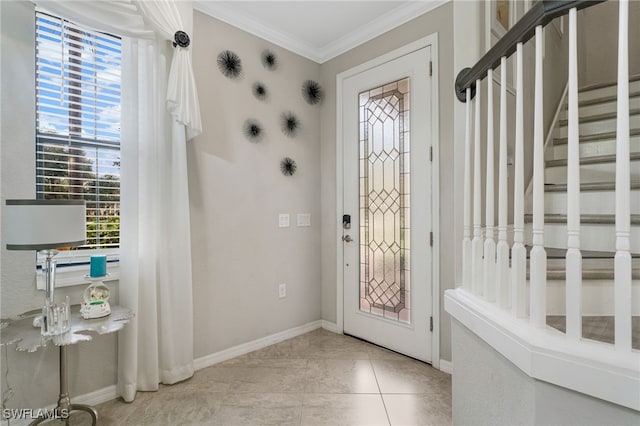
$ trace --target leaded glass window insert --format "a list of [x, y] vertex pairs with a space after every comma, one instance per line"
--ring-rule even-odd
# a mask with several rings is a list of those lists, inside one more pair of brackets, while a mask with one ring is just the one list
[[406, 78], [359, 93], [359, 200], [360, 222], [360, 310], [368, 313], [409, 324], [411, 319], [410, 310], [410, 156], [409, 132], [410, 78]]

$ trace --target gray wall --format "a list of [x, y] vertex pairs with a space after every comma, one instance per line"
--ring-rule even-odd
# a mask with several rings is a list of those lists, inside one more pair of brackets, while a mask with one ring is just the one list
[[[204, 125], [204, 134], [189, 142], [188, 155], [194, 286], [195, 356], [200, 357], [309, 322], [320, 319], [320, 106], [309, 106], [301, 97], [301, 85], [307, 79], [320, 80], [319, 65], [197, 11], [194, 16], [194, 40], [193, 61]], [[244, 69], [243, 77], [233, 81], [221, 75], [216, 64], [217, 54], [226, 48], [240, 55]], [[300, 133], [294, 138], [286, 137], [280, 130], [279, 117], [282, 111], [294, 111], [301, 123]], [[243, 122], [249, 118], [259, 119], [266, 131], [266, 137], [259, 143], [249, 142], [242, 133]], [[279, 61], [278, 69], [270, 72], [261, 65], [260, 54], [266, 47], [275, 52]], [[297, 162], [298, 170], [292, 177], [284, 177], [279, 168], [280, 159], [288, 155]], [[252, 96], [251, 87], [256, 79], [265, 83], [269, 91], [269, 99], [263, 103]], [[296, 227], [296, 213], [311, 213], [312, 227]], [[290, 213], [292, 227], [278, 228], [278, 213]], [[287, 283], [287, 298], [278, 299], [278, 283]]]
[[[580, 87], [594, 84], [614, 82], [617, 80], [618, 40], [618, 1], [608, 1], [601, 4], [580, 11], [578, 17], [578, 51], [579, 83]], [[629, 76], [640, 75], [640, 1], [629, 1]]]
[[[454, 288], [454, 255], [455, 247], [453, 218], [451, 214], [454, 208], [453, 173], [453, 93], [454, 74], [453, 69], [452, 3], [448, 3], [341, 55], [321, 65], [322, 82], [327, 94], [321, 113], [321, 171], [322, 183], [321, 187], [322, 229], [322, 318], [331, 322], [336, 322], [336, 245], [335, 230], [337, 225], [336, 210], [336, 108], [336, 78], [337, 74], [433, 33], [438, 33], [439, 69], [439, 95], [440, 107], [439, 114], [440, 138], [439, 142], [440, 156], [440, 284], [442, 294], [446, 288]], [[450, 337], [448, 316], [441, 305], [441, 359], [450, 360]]]
[[640, 413], [633, 410], [534, 379], [525, 374], [471, 331], [456, 320], [452, 320], [453, 369], [452, 388], [453, 424], [458, 425], [478, 425], [482, 424], [505, 425], [606, 425], [640, 425]]
[[[1, 15], [1, 96], [2, 100], [1, 125], [1, 184], [2, 206], [7, 198], [33, 198], [35, 194], [35, 90], [34, 82], [35, 68], [35, 47], [34, 4], [27, 1], [4, 2], [0, 3]], [[2, 350], [2, 368], [8, 368], [8, 381], [2, 383], [3, 391], [8, 386], [13, 388], [15, 395], [8, 402], [9, 408], [36, 408], [57, 402], [58, 389], [58, 350], [50, 343], [46, 349], [33, 353], [15, 352], [15, 345], [9, 346], [5, 354]], [[36, 290], [35, 275], [35, 252], [6, 251], [4, 238], [0, 238], [1, 245], [0, 254], [1, 276], [0, 280], [1, 300], [1, 317], [6, 318], [43, 306], [44, 292]], [[68, 351], [69, 364], [74, 367], [69, 377], [70, 392], [72, 396], [86, 393], [115, 384], [117, 343], [115, 335], [95, 336], [93, 341], [71, 346]], [[72, 303], [80, 303], [84, 286], [63, 288], [56, 292], [57, 299], [69, 295]], [[117, 283], [110, 285], [117, 302]]]

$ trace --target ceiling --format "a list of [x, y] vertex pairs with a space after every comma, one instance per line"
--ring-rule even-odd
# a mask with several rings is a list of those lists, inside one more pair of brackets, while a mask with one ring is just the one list
[[443, 4], [449, 0], [377, 1], [308, 1], [304, 0], [292, 1], [236, 1], [194, 0], [194, 7], [200, 11], [317, 62], [322, 63]]

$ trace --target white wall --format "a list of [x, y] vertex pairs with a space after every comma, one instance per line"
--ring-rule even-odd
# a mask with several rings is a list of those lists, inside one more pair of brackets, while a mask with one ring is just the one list
[[453, 423], [457, 425], [470, 424], [521, 425], [579, 425], [583, 426], [611, 424], [620, 425], [640, 425], [640, 413], [636, 411], [541, 381], [532, 379], [459, 322], [452, 319], [453, 372], [452, 379], [452, 401]]
[[[319, 81], [320, 73], [319, 65], [197, 11], [194, 16], [193, 61], [201, 105], [204, 133], [189, 143], [188, 152], [194, 287], [195, 356], [200, 357], [309, 322], [320, 319], [320, 106], [309, 106], [301, 96], [301, 84], [308, 79]], [[226, 48], [240, 55], [244, 71], [241, 79], [231, 80], [223, 76], [216, 66], [217, 55]], [[294, 138], [286, 137], [280, 130], [279, 117], [282, 111], [295, 111], [301, 123], [300, 133]], [[242, 133], [243, 122], [249, 118], [259, 119], [267, 133], [260, 143], [249, 142]], [[261, 66], [260, 55], [266, 47], [276, 53], [279, 63], [277, 70], [270, 71]], [[269, 92], [269, 99], [263, 103], [252, 96], [251, 86], [257, 79], [265, 83]], [[299, 167], [292, 177], [285, 177], [279, 170], [280, 160], [286, 156], [293, 158]], [[311, 227], [296, 227], [296, 213], [311, 213]], [[290, 213], [292, 227], [278, 228], [278, 213]], [[278, 299], [278, 283], [287, 283], [287, 298]]]
[[[28, 1], [2, 2], [0, 3], [1, 17], [1, 131], [1, 193], [3, 206], [6, 199], [35, 197], [35, 62], [35, 48], [34, 4]], [[2, 352], [2, 368], [8, 368], [8, 381], [2, 383], [2, 390], [11, 385], [15, 394], [8, 402], [8, 407], [19, 408], [37, 408], [57, 402], [58, 386], [58, 350], [50, 343], [46, 349], [33, 353], [15, 352], [15, 345], [9, 346], [6, 355]], [[44, 293], [36, 290], [35, 277], [35, 252], [8, 251], [2, 236], [0, 254], [1, 275], [0, 280], [0, 317], [5, 318], [43, 307]], [[116, 363], [117, 343], [115, 335], [95, 336], [93, 341], [71, 346], [68, 351], [69, 363], [73, 368], [69, 378], [70, 396], [88, 393], [114, 384], [116, 379]], [[72, 303], [80, 303], [84, 286], [64, 288], [56, 292], [58, 298], [69, 295]], [[117, 284], [110, 284], [117, 302]]]
[[[327, 93], [321, 114], [322, 222], [322, 319], [336, 323], [336, 267], [336, 228], [338, 221], [336, 214], [336, 159], [335, 155], [336, 119], [336, 78], [337, 74], [433, 33], [438, 33], [439, 68], [440, 130], [439, 148], [440, 152], [440, 287], [442, 295], [445, 289], [454, 287], [455, 254], [454, 223], [451, 213], [454, 209], [453, 172], [453, 120], [454, 77], [453, 68], [452, 3], [448, 3], [347, 52], [321, 65], [322, 81]], [[441, 306], [441, 359], [450, 360], [450, 343], [448, 317]]]

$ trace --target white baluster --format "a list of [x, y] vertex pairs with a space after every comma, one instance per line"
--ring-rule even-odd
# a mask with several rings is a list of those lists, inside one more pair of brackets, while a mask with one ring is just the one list
[[485, 219], [486, 231], [484, 245], [484, 263], [483, 267], [484, 277], [484, 295], [487, 301], [495, 301], [495, 273], [496, 251], [496, 244], [494, 240], [494, 140], [493, 103], [493, 70], [489, 69], [487, 77], [487, 124], [486, 157], [487, 155], [486, 166], [485, 199]]
[[523, 82], [523, 46], [521, 42], [516, 45], [516, 77], [517, 83], [516, 92], [516, 119], [514, 197], [514, 243], [512, 249], [512, 309], [515, 317], [526, 317], [526, 250], [524, 246], [524, 180], [523, 147], [524, 143], [523, 122], [523, 99], [524, 95]]
[[471, 184], [471, 129], [471, 108], [472, 104], [471, 95], [471, 88], [466, 88], [466, 120], [465, 141], [463, 195], [463, 219], [464, 223], [463, 234], [463, 288], [469, 291], [472, 291], [471, 276]]
[[500, 67], [501, 71], [500, 90], [500, 123], [499, 146], [499, 184], [498, 193], [499, 197], [498, 216], [498, 227], [497, 262], [498, 302], [500, 307], [507, 308], [510, 306], [509, 292], [509, 248], [507, 240], [508, 191], [507, 152], [507, 119], [506, 96], [507, 98], [506, 77], [507, 70], [506, 63], [506, 57], [502, 57]]
[[631, 286], [632, 270], [630, 251], [630, 178], [629, 99], [628, 54], [628, 0], [619, 0], [618, 72], [617, 111], [616, 175], [616, 241], [614, 303], [615, 311], [615, 348], [620, 351], [631, 352], [632, 348], [632, 324], [631, 320], [632, 298]]
[[481, 189], [481, 143], [480, 130], [481, 124], [480, 120], [481, 102], [481, 80], [476, 81], [475, 114], [474, 159], [474, 183], [473, 224], [472, 257], [472, 289], [475, 294], [481, 295], [483, 290], [482, 282], [483, 278], [482, 268], [483, 256], [482, 226], [481, 219], [482, 210]]
[[541, 328], [546, 327], [546, 286], [547, 258], [544, 246], [544, 150], [543, 107], [543, 59], [542, 55], [543, 45], [543, 28], [540, 24], [535, 31], [535, 85], [534, 108], [534, 152], [533, 175], [533, 245], [530, 256], [530, 319], [533, 326]]
[[580, 189], [579, 148], [578, 92], [577, 51], [577, 27], [576, 8], [569, 11], [569, 64], [568, 87], [568, 144], [567, 177], [567, 231], [568, 237], [566, 259], [566, 333], [569, 338], [578, 339], [582, 336], [582, 316], [581, 311], [582, 299], [581, 295], [582, 285], [582, 258], [580, 250]]

